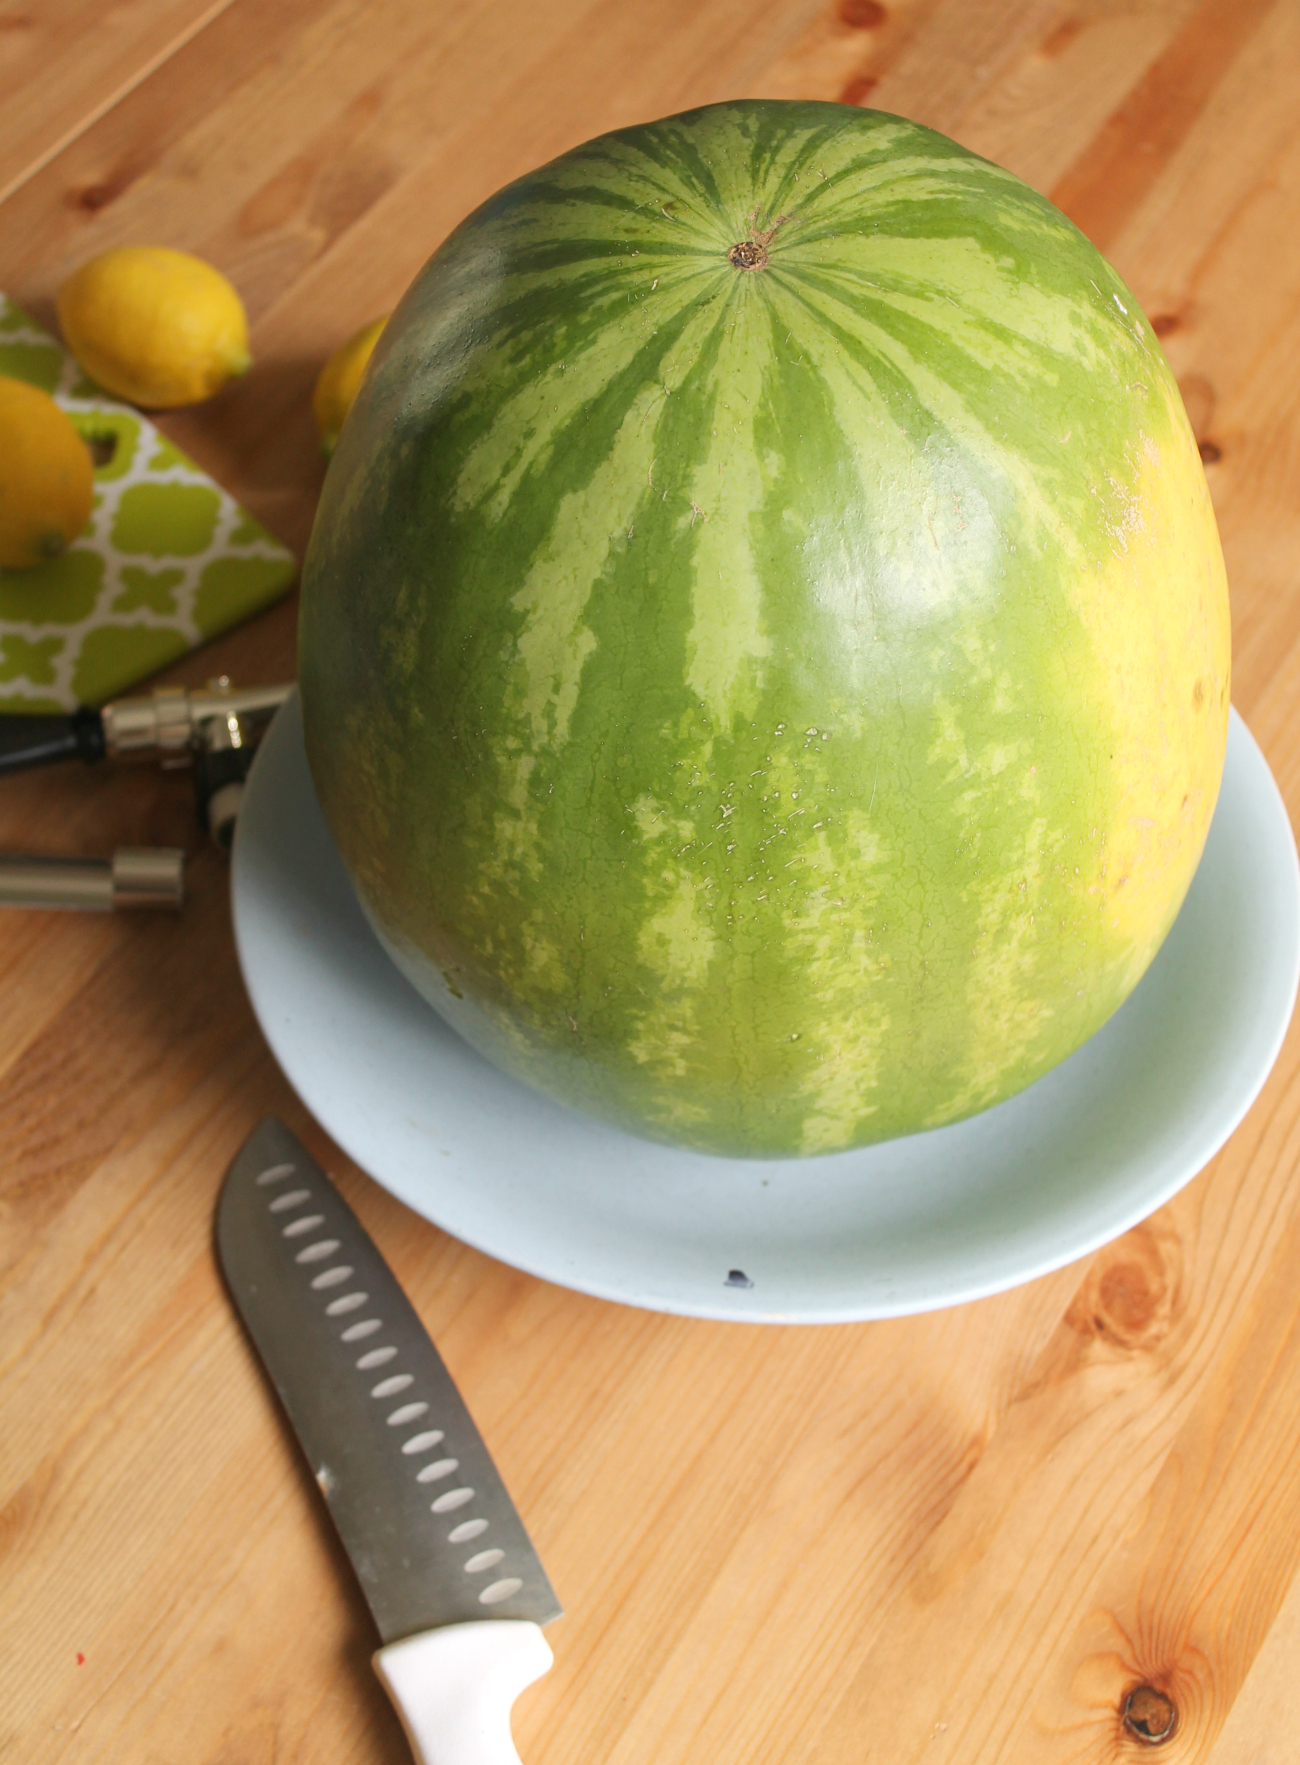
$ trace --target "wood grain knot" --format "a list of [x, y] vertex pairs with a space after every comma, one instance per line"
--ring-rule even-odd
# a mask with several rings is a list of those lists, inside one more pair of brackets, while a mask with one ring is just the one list
[[863, 75], [850, 80], [840, 93], [840, 102], [852, 105], [858, 105], [869, 95], [879, 82], [876, 76]]
[[130, 189], [140, 174], [140, 165], [133, 159], [128, 159], [106, 169], [105, 175], [91, 182], [68, 189], [64, 198], [68, 207], [84, 215], [96, 215]]
[[1077, 17], [1067, 17], [1052, 30], [1039, 47], [1038, 54], [1044, 59], [1054, 59], [1060, 56], [1083, 31], [1085, 27], [1083, 20]]
[[1178, 1720], [1177, 1708], [1167, 1694], [1148, 1684], [1141, 1684], [1131, 1689], [1125, 1700], [1122, 1714], [1125, 1728], [1139, 1740], [1148, 1745], [1159, 1745], [1171, 1740], [1177, 1728]]
[[34, 1527], [38, 1517], [43, 1491], [34, 1480], [30, 1480], [19, 1487], [0, 1511], [0, 1562], [12, 1554], [16, 1554], [19, 1546], [28, 1536]]
[[1206, 438], [1198, 441], [1198, 450], [1203, 463], [1208, 464], [1216, 463], [1222, 459], [1223, 450], [1220, 445], [1211, 439]]
[[1106, 1327], [1114, 1337], [1127, 1341], [1145, 1335], [1159, 1308], [1161, 1293], [1151, 1282], [1148, 1271], [1140, 1262], [1120, 1262], [1107, 1269], [1099, 1286], [1099, 1300]]
[[1178, 1270], [1177, 1242], [1147, 1224], [1131, 1231], [1101, 1254], [1066, 1316], [1077, 1332], [1126, 1351], [1147, 1350], [1165, 1339], [1177, 1308]]
[[877, 30], [886, 22], [888, 15], [886, 7], [877, 0], [839, 0], [838, 15], [841, 22], [853, 29], [866, 30]]
[[109, 204], [120, 192], [114, 185], [105, 182], [88, 185], [73, 193], [70, 198], [71, 206], [90, 213], [97, 213]]

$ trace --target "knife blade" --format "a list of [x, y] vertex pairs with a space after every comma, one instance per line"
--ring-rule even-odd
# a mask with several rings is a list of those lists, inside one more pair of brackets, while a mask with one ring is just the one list
[[271, 1116], [251, 1135], [228, 1170], [217, 1207], [216, 1246], [229, 1291], [290, 1418], [370, 1607], [383, 1644], [373, 1661], [399, 1712], [417, 1758], [427, 1765], [519, 1765], [510, 1732], [510, 1708], [519, 1691], [549, 1667], [553, 1657], [539, 1627], [561, 1613], [549, 1580], [469, 1411], [413, 1307], [360, 1223], [319, 1165], [284, 1124]]

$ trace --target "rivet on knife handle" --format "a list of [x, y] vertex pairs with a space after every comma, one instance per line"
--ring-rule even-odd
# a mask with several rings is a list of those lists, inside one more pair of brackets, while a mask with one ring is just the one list
[[282, 1123], [269, 1117], [250, 1138], [230, 1168], [218, 1204], [216, 1241], [229, 1288], [312, 1466], [386, 1645], [375, 1655], [375, 1668], [398, 1708], [417, 1757], [427, 1765], [518, 1765], [508, 1721], [514, 1695], [548, 1668], [552, 1655], [538, 1627], [561, 1611], [544, 1571], [475, 1424], [422, 1324], [378, 1251], [323, 1171]]

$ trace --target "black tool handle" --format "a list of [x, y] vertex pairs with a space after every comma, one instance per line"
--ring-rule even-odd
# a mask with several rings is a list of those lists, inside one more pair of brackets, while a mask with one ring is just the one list
[[105, 758], [105, 744], [101, 712], [84, 706], [71, 713], [0, 713], [0, 775], [71, 759], [92, 763]]

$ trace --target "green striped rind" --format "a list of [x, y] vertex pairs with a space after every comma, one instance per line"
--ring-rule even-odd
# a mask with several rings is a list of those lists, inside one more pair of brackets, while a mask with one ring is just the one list
[[[828, 104], [726, 104], [599, 139], [508, 187], [464, 223], [427, 265], [387, 328], [329, 471], [303, 583], [301, 675], [309, 754], [325, 812], [372, 918], [421, 989], [480, 1049], [558, 1097], [649, 1134], [723, 1152], [817, 1153], [952, 1120], [1009, 1095], [1064, 1057], [1118, 1006], [1168, 928], [1191, 871], [1164, 861], [1165, 894], [1136, 930], [1116, 916], [1110, 860], [1139, 758], [1107, 645], [1144, 611], [1156, 521], [1148, 484], [1186, 471], [1190, 439], [1157, 344], [1121, 281], [1059, 212], [1008, 173], [901, 119]], [[1208, 798], [1189, 809], [1193, 865], [1213, 800], [1226, 704], [1220, 576], [1209, 566], [1174, 599], [1171, 675], [1180, 694], [1197, 678], [1210, 722]], [[727, 250], [772, 230], [761, 270], [734, 269]]]

